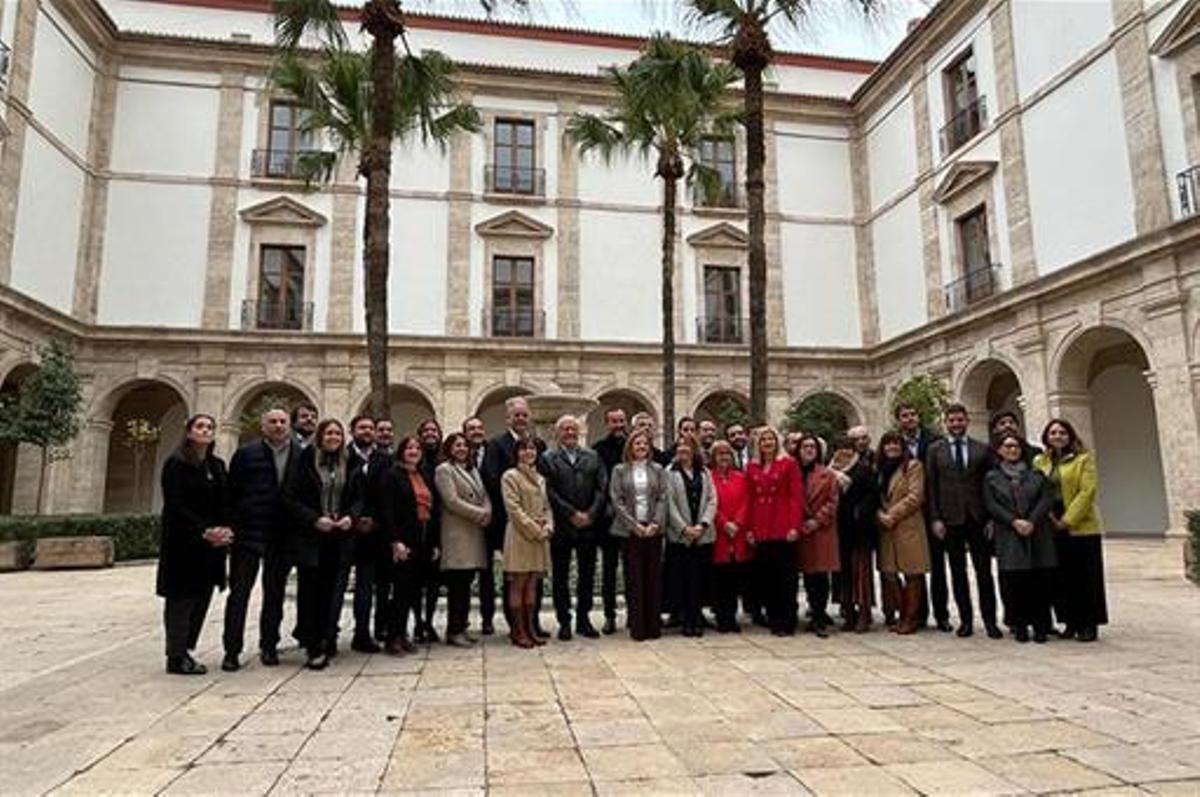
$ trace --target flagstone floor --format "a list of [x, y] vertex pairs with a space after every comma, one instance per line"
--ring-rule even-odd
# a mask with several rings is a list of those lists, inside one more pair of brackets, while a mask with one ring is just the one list
[[0, 793], [245, 794], [277, 793], [598, 794], [651, 793], [924, 794], [935, 795], [1085, 792], [1096, 794], [1200, 794], [1200, 590], [1181, 579], [1180, 540], [1164, 542], [1109, 541], [1107, 548], [1113, 623], [1095, 645], [1058, 641], [1042, 646], [926, 632], [906, 639], [883, 632], [779, 640], [758, 631], [735, 636], [673, 637], [640, 646], [620, 636], [550, 644], [537, 653], [513, 649], [500, 636], [466, 652], [439, 645], [403, 659], [345, 653], [324, 673], [305, 672], [294, 649], [272, 670], [253, 662], [235, 675], [219, 672], [221, 600], [216, 600], [198, 657], [213, 671], [201, 678], [168, 677], [162, 673], [160, 604], [153, 596], [153, 566], [132, 566], [94, 572], [0, 575]]

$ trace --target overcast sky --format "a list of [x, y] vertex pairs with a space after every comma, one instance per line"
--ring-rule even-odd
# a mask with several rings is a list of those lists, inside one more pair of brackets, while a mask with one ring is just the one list
[[[905, 26], [910, 19], [924, 15], [933, 4], [933, 0], [882, 0], [880, 13], [872, 20], [865, 20], [857, 8], [858, 0], [813, 0], [814, 13], [799, 30], [781, 28], [773, 32], [777, 48], [881, 60], [903, 37]], [[683, 11], [684, 3], [679, 0], [532, 0], [529, 12], [514, 11], [511, 6], [499, 10], [495, 16], [507, 19], [524, 19], [536, 23], [637, 35], [643, 35], [655, 30], [668, 30], [677, 35], [692, 38], [705, 38], [705, 31], [690, 25]], [[483, 17], [478, 0], [426, 0], [423, 10]]]

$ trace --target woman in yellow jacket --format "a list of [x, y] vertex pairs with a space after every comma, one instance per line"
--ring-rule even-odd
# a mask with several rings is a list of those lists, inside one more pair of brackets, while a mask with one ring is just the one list
[[1050, 518], [1056, 530], [1059, 574], [1057, 594], [1054, 602], [1056, 616], [1067, 624], [1060, 636], [1090, 643], [1097, 639], [1099, 625], [1108, 623], [1102, 550], [1102, 525], [1096, 501], [1098, 478], [1093, 454], [1084, 447], [1072, 425], [1067, 420], [1053, 419], [1046, 426], [1042, 436], [1045, 452], [1035, 456], [1034, 466], [1048, 476], [1058, 496]]

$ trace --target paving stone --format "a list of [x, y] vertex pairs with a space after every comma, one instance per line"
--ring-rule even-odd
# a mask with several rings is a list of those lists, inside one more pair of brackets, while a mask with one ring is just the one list
[[842, 736], [841, 739], [876, 764], [888, 764], [943, 760], [957, 757], [955, 753], [945, 746], [920, 737], [914, 734], [867, 734]]
[[863, 765], [870, 763], [851, 747], [839, 739], [830, 737], [813, 737], [767, 742], [764, 748], [781, 767], [791, 770]]
[[696, 777], [695, 781], [702, 793], [716, 797], [727, 795], [757, 794], [764, 795], [806, 795], [811, 793], [790, 773], [779, 771], [768, 774], [757, 773], [753, 775], [739, 774], [709, 775]]
[[664, 745], [658, 744], [584, 748], [582, 754], [590, 777], [595, 782], [673, 778], [685, 778], [688, 773], [681, 761]]
[[489, 747], [487, 755], [487, 777], [489, 785], [516, 785], [587, 781], [587, 774], [578, 750], [570, 748], [547, 750], [520, 750], [496, 751]]
[[814, 795], [830, 795], [836, 797], [858, 797], [862, 795], [914, 795], [914, 791], [883, 769], [871, 766], [851, 766], [845, 767], [799, 769], [792, 774]]
[[361, 794], [374, 793], [379, 786], [388, 762], [386, 757], [369, 758], [354, 756], [338, 761], [303, 758], [293, 761], [283, 773], [271, 791], [271, 795], [314, 794]]
[[1063, 751], [1065, 755], [1085, 765], [1109, 774], [1124, 782], [1138, 784], [1153, 781], [1168, 781], [1200, 777], [1200, 765], [1188, 765], [1174, 761], [1159, 753], [1149, 749], [1132, 745], [1113, 745], [1105, 747], [1095, 747]]
[[649, 721], [642, 718], [619, 720], [582, 720], [571, 724], [570, 728], [580, 747], [588, 747], [644, 744], [662, 742], [659, 733]]
[[1048, 792], [1071, 791], [1119, 785], [1115, 780], [1096, 770], [1082, 765], [1066, 757], [1052, 753], [1041, 753], [980, 758], [976, 761], [979, 765], [1032, 792]]
[[244, 794], [266, 794], [287, 766], [282, 760], [269, 762], [198, 765], [187, 770], [176, 780], [172, 782], [161, 793], [165, 795], [209, 795], [234, 791]]
[[1018, 794], [1023, 791], [1020, 787], [992, 773], [975, 763], [962, 760], [940, 761], [890, 765], [884, 769], [925, 795], [1003, 795]]

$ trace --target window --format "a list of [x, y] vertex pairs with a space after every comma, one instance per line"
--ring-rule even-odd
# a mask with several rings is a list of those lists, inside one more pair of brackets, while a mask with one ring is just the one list
[[256, 317], [258, 328], [275, 329], [303, 329], [305, 320], [304, 285], [305, 247], [268, 245], [262, 247], [259, 278], [259, 291]]
[[534, 263], [533, 258], [498, 256], [493, 259], [492, 304], [492, 335], [510, 337], [533, 337], [535, 332], [534, 283]]
[[955, 150], [979, 132], [986, 120], [986, 109], [983, 99], [978, 94], [976, 67], [973, 50], [969, 49], [944, 71], [943, 76], [947, 122], [942, 131], [942, 148], [944, 156]]
[[705, 302], [705, 314], [702, 331], [702, 342], [719, 343], [741, 343], [743, 339], [741, 314], [740, 269], [736, 267], [720, 266], [706, 266], [704, 270]]
[[696, 196], [698, 206], [719, 207], [737, 207], [735, 146], [733, 139], [723, 138], [709, 138], [702, 141], [698, 153], [701, 164], [716, 171], [720, 181], [719, 189], [715, 196], [709, 196], [702, 189], [698, 189]]
[[993, 270], [989, 248], [986, 206], [980, 206], [956, 220], [963, 277], [958, 281], [961, 285], [958, 295], [951, 300], [952, 304], [968, 304], [992, 295], [994, 291]]
[[537, 194], [539, 187], [538, 172], [535, 168], [535, 126], [533, 121], [527, 120], [497, 119], [494, 128], [494, 145], [492, 173], [489, 183], [490, 190], [499, 193]]
[[311, 134], [302, 130], [307, 111], [293, 103], [284, 101], [271, 101], [269, 111], [268, 147], [262, 165], [256, 171], [263, 176], [285, 178], [295, 177], [297, 173], [297, 157], [312, 149]]

